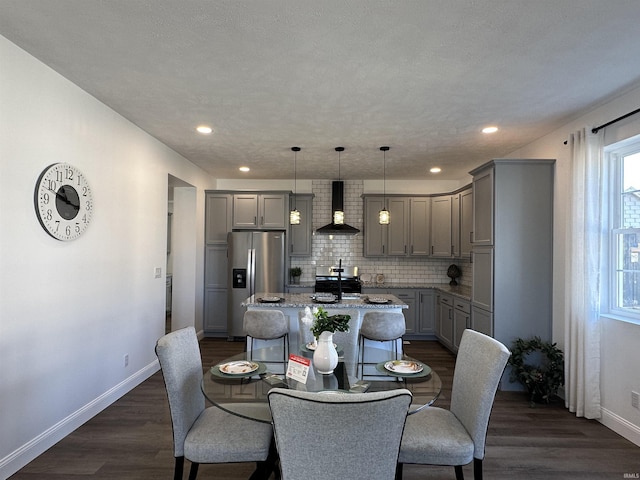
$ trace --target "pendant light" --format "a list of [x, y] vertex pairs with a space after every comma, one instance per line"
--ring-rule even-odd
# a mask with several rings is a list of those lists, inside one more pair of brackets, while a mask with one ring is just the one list
[[388, 225], [390, 222], [390, 214], [386, 207], [386, 152], [391, 148], [387, 146], [383, 146], [379, 148], [383, 153], [383, 207], [379, 214], [379, 224], [384, 225]]
[[[333, 210], [333, 223], [337, 225], [344, 225], [344, 211], [339, 209]], [[336, 147], [335, 149], [338, 153], [338, 181], [340, 181], [340, 154], [344, 151], [344, 147]]]
[[292, 147], [291, 149], [294, 153], [294, 208], [290, 212], [290, 225], [299, 225], [301, 220], [301, 215], [297, 208], [297, 198], [296, 194], [297, 178], [297, 152], [301, 151], [300, 147]]

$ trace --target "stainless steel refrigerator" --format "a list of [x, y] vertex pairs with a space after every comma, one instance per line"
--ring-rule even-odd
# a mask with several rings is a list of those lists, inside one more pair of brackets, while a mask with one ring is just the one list
[[243, 336], [243, 318], [245, 310], [240, 304], [249, 297], [257, 293], [285, 293], [285, 245], [285, 231], [240, 231], [228, 233], [229, 286], [228, 313], [228, 334], [229, 338]]

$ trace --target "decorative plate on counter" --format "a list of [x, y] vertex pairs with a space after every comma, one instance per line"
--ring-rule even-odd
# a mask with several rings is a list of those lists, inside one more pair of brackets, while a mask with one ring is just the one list
[[376, 304], [386, 304], [390, 302], [390, 300], [382, 297], [368, 297], [366, 301], [369, 303]]
[[280, 302], [284, 299], [283, 298], [275, 296], [267, 296], [256, 299], [261, 303], [276, 303]]
[[315, 302], [320, 303], [335, 303], [337, 299], [334, 295], [330, 294], [326, 294], [322, 295], [316, 295], [312, 296], [312, 298]]

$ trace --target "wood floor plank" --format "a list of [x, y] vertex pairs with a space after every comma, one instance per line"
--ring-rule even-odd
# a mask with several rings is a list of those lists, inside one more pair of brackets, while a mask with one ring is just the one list
[[[484, 471], [486, 480], [563, 480], [573, 478], [592, 480], [623, 479], [625, 474], [640, 474], [640, 448], [595, 421], [577, 418], [566, 410], [562, 402], [530, 408], [525, 394], [516, 392], [497, 392], [488, 433]], [[162, 377], [158, 372], [12, 476], [11, 480], [131, 480], [172, 478], [174, 464], [170, 415]], [[446, 409], [449, 405], [455, 357], [436, 342], [412, 341], [404, 347], [407, 354], [430, 365], [443, 379], [443, 392], [435, 404]], [[243, 343], [207, 338], [200, 342], [204, 370], [219, 361], [243, 350]], [[200, 465], [198, 479], [247, 479], [255, 467], [253, 463], [229, 465]], [[405, 465], [404, 479], [454, 480], [455, 476], [452, 467]], [[472, 467], [467, 465], [464, 469], [466, 479], [473, 478]], [[189, 475], [187, 463], [184, 476]]]

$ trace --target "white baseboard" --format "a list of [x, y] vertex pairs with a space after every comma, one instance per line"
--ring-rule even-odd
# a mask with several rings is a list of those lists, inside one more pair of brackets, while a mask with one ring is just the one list
[[604, 425], [633, 443], [638, 446], [640, 446], [640, 427], [630, 422], [616, 414], [602, 407], [601, 412], [602, 417], [598, 420]]
[[89, 420], [155, 373], [160, 369], [158, 360], [155, 361], [135, 373], [103, 394], [74, 412], [0, 460], [0, 478], [5, 479], [12, 475]]

